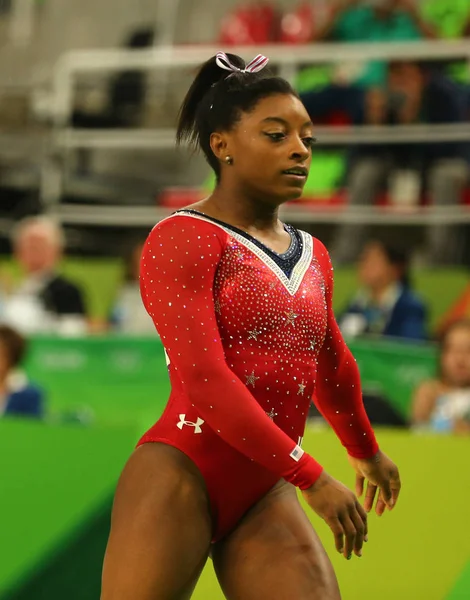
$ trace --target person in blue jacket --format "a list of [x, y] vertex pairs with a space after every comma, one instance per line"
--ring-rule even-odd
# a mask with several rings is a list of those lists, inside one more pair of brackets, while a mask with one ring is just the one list
[[351, 301], [344, 312], [340, 315], [339, 322], [343, 335], [351, 337], [365, 334], [398, 338], [409, 340], [426, 340], [426, 324], [427, 312], [423, 301], [416, 295], [411, 286], [409, 272], [409, 261], [407, 252], [400, 248], [377, 241], [371, 241], [366, 246], [359, 261], [358, 272], [361, 288]]
[[41, 389], [29, 383], [25, 375], [19, 369], [26, 353], [27, 345], [25, 338], [12, 328], [5, 325], [0, 325], [0, 416], [13, 416], [34, 418], [41, 419], [44, 415], [44, 395]]

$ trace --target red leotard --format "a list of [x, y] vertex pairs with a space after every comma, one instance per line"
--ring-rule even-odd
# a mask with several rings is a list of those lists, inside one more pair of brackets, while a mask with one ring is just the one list
[[144, 303], [160, 335], [167, 354], [172, 391], [163, 415], [138, 443], [163, 442], [182, 450], [198, 467], [206, 483], [215, 523], [214, 540], [218, 540], [232, 529], [248, 509], [282, 478], [303, 489], [313, 485], [323, 468], [300, 448], [311, 397], [333, 428], [350, 455], [361, 458], [371, 457], [378, 451], [378, 446], [363, 406], [357, 366], [339, 331], [332, 310], [333, 277], [330, 260], [323, 243], [300, 231], [302, 252], [289, 277], [261, 247], [243, 234], [192, 211], [181, 211], [157, 224], [149, 236], [144, 249], [141, 266], [141, 290]]

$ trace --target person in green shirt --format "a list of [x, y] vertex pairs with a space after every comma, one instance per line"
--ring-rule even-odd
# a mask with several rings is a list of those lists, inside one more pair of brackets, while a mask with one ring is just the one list
[[[356, 0], [337, 0], [323, 26], [316, 31], [313, 41], [360, 42], [385, 42], [418, 40], [424, 38], [435, 39], [436, 35], [434, 28], [422, 18], [417, 6], [413, 0], [372, 0], [363, 3]], [[386, 80], [387, 66], [383, 61], [371, 61], [362, 64], [355, 81], [367, 87], [383, 86]]]

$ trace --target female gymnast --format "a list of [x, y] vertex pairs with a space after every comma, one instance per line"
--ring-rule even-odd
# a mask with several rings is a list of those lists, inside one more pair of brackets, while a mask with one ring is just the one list
[[[186, 140], [201, 148], [218, 179], [213, 195], [168, 217], [155, 226], [144, 247], [141, 265], [142, 299], [164, 344], [172, 389], [166, 409], [157, 423], [146, 433], [126, 465], [117, 488], [103, 572], [102, 600], [182, 600], [190, 597], [209, 554], [224, 594], [230, 600], [338, 600], [341, 594], [330, 562], [297, 497], [298, 487], [307, 503], [331, 527], [337, 550], [349, 560], [353, 553], [360, 557], [367, 534], [367, 513], [374, 506], [379, 515], [395, 506], [401, 485], [396, 465], [380, 451], [363, 406], [358, 368], [338, 329], [332, 310], [333, 278], [329, 256], [321, 241], [279, 220], [278, 209], [284, 202], [300, 197], [309, 171], [314, 127], [296, 93], [287, 82], [264, 71], [268, 59], [260, 55], [246, 66], [240, 57], [220, 53], [202, 65], [181, 107], [177, 136], [179, 142]], [[321, 465], [301, 448], [308, 408], [312, 398], [343, 444], [356, 475], [356, 493], [359, 497], [367, 480], [364, 508], [354, 493], [324, 471]]]

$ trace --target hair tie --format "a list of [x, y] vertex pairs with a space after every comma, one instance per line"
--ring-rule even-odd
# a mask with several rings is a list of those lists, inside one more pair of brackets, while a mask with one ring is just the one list
[[248, 63], [244, 69], [241, 69], [237, 67], [232, 63], [224, 52], [218, 52], [216, 56], [216, 64], [221, 68], [225, 70], [230, 71], [233, 73], [241, 72], [239, 73], [255, 73], [260, 71], [266, 66], [270, 59], [260, 54], [257, 55], [253, 60]]

